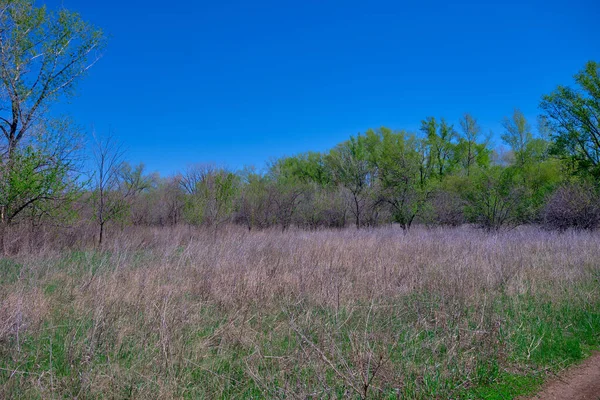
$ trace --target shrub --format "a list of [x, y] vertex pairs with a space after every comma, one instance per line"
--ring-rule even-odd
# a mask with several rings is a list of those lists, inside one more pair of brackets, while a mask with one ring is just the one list
[[466, 222], [464, 213], [465, 203], [463, 199], [456, 193], [445, 190], [438, 190], [431, 195], [424, 210], [422, 220], [428, 225], [454, 226], [459, 226]]
[[577, 229], [592, 230], [600, 227], [600, 197], [597, 190], [593, 185], [584, 183], [569, 183], [558, 188], [549, 198], [543, 212], [543, 221], [546, 228], [563, 231], [567, 229]]

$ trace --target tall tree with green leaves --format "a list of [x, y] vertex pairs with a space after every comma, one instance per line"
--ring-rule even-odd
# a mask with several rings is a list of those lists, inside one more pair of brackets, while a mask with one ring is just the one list
[[512, 117], [505, 117], [502, 124], [505, 130], [501, 137], [503, 141], [511, 147], [517, 167], [523, 168], [530, 159], [530, 153], [529, 155], [530, 145], [533, 141], [533, 136], [530, 125], [521, 111], [515, 108]]
[[356, 228], [360, 228], [365, 211], [369, 204], [369, 200], [374, 179], [374, 173], [370, 159], [365, 136], [359, 135], [351, 137], [348, 141], [342, 143], [332, 150], [325, 159], [330, 170], [333, 181], [345, 189], [349, 195], [349, 209], [354, 217]]
[[543, 132], [546, 127], [543, 119], [538, 122], [538, 132], [535, 136], [530, 125], [521, 111], [515, 108], [512, 117], [504, 117], [503, 124], [505, 131], [501, 137], [504, 142], [510, 146], [513, 158], [512, 163], [506, 169], [511, 171], [513, 179], [512, 184], [520, 187], [522, 195], [520, 207], [522, 222], [535, 217], [539, 212], [549, 194], [557, 185], [560, 178], [557, 160], [548, 158], [548, 152], [549, 142], [542, 137], [547, 133]]
[[371, 159], [378, 172], [378, 192], [379, 202], [383, 202], [390, 207], [393, 220], [401, 226], [404, 230], [408, 230], [421, 210], [430, 191], [429, 185], [431, 176], [423, 171], [427, 169], [425, 158], [429, 151], [424, 151], [422, 147], [425, 142], [416, 137], [403, 131], [393, 133], [390, 129], [382, 128], [376, 132], [372, 131], [367, 133], [370, 142], [374, 144]]
[[[99, 58], [105, 41], [102, 31], [81, 19], [78, 14], [64, 9], [54, 12], [44, 7], [36, 7], [34, 0], [0, 0], [0, 184], [4, 193], [0, 198], [0, 242], [3, 242], [6, 229], [20, 214], [42, 202], [66, 198], [64, 192], [70, 185], [65, 181], [73, 177], [70, 156], [74, 147], [63, 147], [65, 141], [56, 141], [55, 121], [50, 120], [48, 111], [59, 99], [74, 93], [76, 85]], [[63, 135], [71, 131], [63, 130], [58, 134]], [[71, 139], [65, 143], [74, 143]]]
[[455, 149], [455, 142], [456, 134], [453, 125], [449, 124], [443, 119], [438, 123], [434, 117], [428, 117], [421, 122], [421, 130], [429, 148], [429, 157], [428, 162], [431, 166], [433, 173], [437, 176], [440, 181], [444, 176], [450, 172], [452, 168]]
[[480, 142], [481, 128], [474, 117], [467, 113], [463, 117], [460, 121], [461, 132], [458, 136], [458, 142], [456, 146], [455, 156], [457, 160], [462, 166], [467, 176], [469, 176], [475, 166], [484, 166], [489, 164], [489, 157], [490, 153], [485, 142]]
[[571, 161], [574, 168], [577, 172], [589, 174], [600, 180], [600, 64], [590, 60], [581, 71], [577, 73], [574, 77], [578, 87], [574, 89], [566, 86], [558, 86], [556, 90], [542, 98], [541, 107], [552, 129], [551, 135], [554, 140], [553, 153]]

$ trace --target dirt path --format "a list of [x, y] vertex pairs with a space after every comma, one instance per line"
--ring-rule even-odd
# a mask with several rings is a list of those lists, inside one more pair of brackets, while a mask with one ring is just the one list
[[542, 387], [542, 391], [530, 399], [532, 400], [600, 400], [600, 352], [596, 352], [581, 364], [569, 369], [559, 376], [552, 379]]

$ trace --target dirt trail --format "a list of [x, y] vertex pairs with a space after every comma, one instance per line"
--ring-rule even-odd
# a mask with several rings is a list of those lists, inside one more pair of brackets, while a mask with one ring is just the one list
[[574, 366], [550, 381], [544, 385], [541, 391], [536, 396], [532, 396], [530, 400], [600, 400], [600, 352], [596, 352], [581, 364]]

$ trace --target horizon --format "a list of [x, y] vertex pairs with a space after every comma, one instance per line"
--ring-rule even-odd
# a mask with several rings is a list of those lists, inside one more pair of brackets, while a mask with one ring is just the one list
[[204, 2], [166, 9], [106, 1], [98, 4], [73, 0], [53, 0], [44, 2], [51, 10], [63, 5], [104, 30], [110, 38], [104, 56], [79, 86], [76, 97], [62, 102], [56, 112], [69, 114], [91, 136], [92, 125], [100, 136], [112, 133], [128, 149], [127, 158], [132, 164], [144, 163], [148, 172], [159, 172], [162, 176], [174, 174], [193, 164], [216, 164], [238, 169], [250, 164], [262, 170], [270, 160], [309, 151], [325, 151], [354, 135], [380, 126], [416, 132], [425, 117], [444, 118], [456, 126], [459, 119], [466, 111], [476, 117], [484, 134], [493, 133], [496, 145], [500, 144], [501, 120], [519, 108], [535, 129], [540, 99], [559, 85], [572, 85], [572, 76], [591, 58], [600, 30], [594, 23], [593, 1], [543, 2], [481, 4], [469, 2], [451, 6], [439, 1], [415, 4], [335, 2], [288, 5], [267, 1], [248, 5], [241, 2]]

